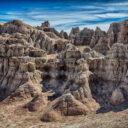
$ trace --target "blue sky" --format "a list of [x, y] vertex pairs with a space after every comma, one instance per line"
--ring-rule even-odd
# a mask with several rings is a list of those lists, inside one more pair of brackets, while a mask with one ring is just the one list
[[98, 26], [102, 28], [103, 30], [107, 31], [108, 28], [111, 22], [118, 22], [123, 20], [128, 19], [128, 1], [126, 0], [20, 0], [0, 0], [0, 21], [5, 21], [3, 22], [9, 21], [14, 19], [18, 19], [33, 26], [35, 26], [40, 25], [43, 21], [48, 20], [50, 21], [52, 27], [54, 27], [59, 31], [63, 29], [64, 30], [68, 32], [73, 27], [79, 26], [82, 30], [83, 27], [88, 27], [94, 29]]

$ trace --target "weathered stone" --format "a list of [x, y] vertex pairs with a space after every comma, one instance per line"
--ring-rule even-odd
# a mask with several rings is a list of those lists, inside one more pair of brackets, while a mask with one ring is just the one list
[[42, 23], [41, 27], [45, 28], [46, 27], [50, 28], [50, 24], [49, 21], [44, 21], [46, 22]]
[[45, 96], [41, 94], [36, 96], [26, 105], [25, 104], [25, 108], [28, 108], [30, 112], [31, 111], [40, 111], [44, 109], [44, 107], [48, 106], [47, 105], [47, 101], [46, 96]]
[[123, 94], [120, 89], [115, 89], [117, 90], [114, 90], [110, 99], [110, 103], [113, 105], [119, 105], [125, 101]]
[[21, 104], [22, 99], [24, 104], [20, 108], [27, 111], [35, 112], [39, 117], [43, 121], [59, 121], [67, 116], [87, 115], [87, 114], [95, 112], [101, 107], [105, 107], [106, 108], [112, 105], [120, 106], [122, 103], [126, 104], [128, 97], [128, 53], [127, 34], [128, 30], [127, 25], [127, 20], [119, 23], [115, 23], [111, 25], [107, 33], [98, 28], [94, 31], [86, 28], [80, 31], [78, 27], [72, 29], [69, 37], [63, 30], [60, 33], [53, 28], [50, 28], [49, 22], [45, 22], [41, 27], [33, 27], [23, 23], [23, 22], [16, 20], [0, 25], [0, 100], [6, 103], [11, 103], [15, 105], [17, 101]]

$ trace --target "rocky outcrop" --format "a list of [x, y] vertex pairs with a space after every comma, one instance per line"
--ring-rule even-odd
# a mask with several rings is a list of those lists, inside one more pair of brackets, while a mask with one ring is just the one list
[[95, 31], [87, 29], [88, 28], [84, 28], [84, 29], [80, 31], [79, 28], [73, 28], [70, 33], [70, 40], [71, 40], [73, 44], [80, 46], [81, 45], [89, 45], [90, 47], [98, 52], [102, 53], [102, 54], [106, 55], [108, 51], [109, 51], [113, 44], [118, 43], [128, 44], [128, 20], [124, 20], [126, 21], [123, 21], [119, 23], [112, 23], [109, 28], [107, 33], [101, 30], [101, 29], [97, 27]]
[[107, 34], [108, 32], [108, 43], [110, 47], [115, 43], [117, 43], [118, 38], [118, 34], [120, 31], [120, 24], [118, 23], [112, 23], [109, 28]]
[[98, 28], [94, 31], [86, 28], [80, 31], [78, 27], [72, 29], [69, 36], [64, 31], [58, 32], [53, 28], [50, 28], [50, 25], [48, 21], [43, 23], [40, 27], [32, 27], [18, 20], [14, 20], [0, 25], [0, 97], [1, 103], [9, 103], [24, 102], [21, 108], [24, 111], [29, 111], [29, 114], [33, 112], [37, 114], [40, 120], [45, 121], [58, 121], [62, 120], [67, 116], [71, 116], [86, 115], [91, 113], [95, 113], [98, 109], [103, 107], [107, 108], [113, 106], [119, 106], [126, 103], [128, 99], [128, 55], [127, 32], [127, 21], [112, 24], [107, 33]]
[[[104, 59], [100, 59], [90, 60], [89, 64], [90, 66], [90, 70], [96, 74], [90, 77], [90, 85], [95, 96], [94, 96], [103, 106], [104, 104], [105, 99], [107, 104], [111, 103], [115, 105], [120, 104], [125, 101], [126, 103], [127, 99], [127, 88], [127, 69], [128, 71], [127, 59], [128, 55], [127, 54], [127, 45], [125, 45], [117, 43], [118, 44], [114, 44], [108, 54]], [[104, 95], [104, 98], [100, 98], [100, 95]], [[98, 87], [98, 91], [97, 89]], [[103, 99], [104, 101], [102, 101]], [[97, 96], [99, 97], [96, 97]]]
[[44, 28], [50, 28], [50, 24], [49, 21], [44, 21], [46, 22], [42, 23], [41, 27]]
[[69, 37], [67, 33], [62, 30], [60, 33], [60, 37], [64, 39], [69, 39]]
[[128, 20], [126, 20], [120, 23], [120, 30], [118, 36], [118, 41], [117, 42], [119, 43], [128, 44]]
[[91, 48], [95, 47], [96, 44], [98, 44], [98, 42], [101, 37], [105, 37], [106, 35], [107, 34], [103, 31], [98, 27], [97, 27], [93, 35], [91, 40], [90, 45]]
[[93, 34], [94, 32], [94, 31], [87, 28], [84, 28], [84, 29], [80, 31], [80, 30], [77, 26], [76, 28], [72, 28], [71, 33], [70, 31], [69, 39], [71, 39], [72, 43], [76, 45], [89, 45]]

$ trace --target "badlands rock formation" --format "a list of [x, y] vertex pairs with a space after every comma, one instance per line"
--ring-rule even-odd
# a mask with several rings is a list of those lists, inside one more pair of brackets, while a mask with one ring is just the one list
[[87, 115], [88, 114], [97, 112], [100, 108], [108, 108], [121, 105], [122, 104], [127, 104], [128, 100], [128, 20], [118, 23], [111, 24], [107, 33], [97, 27], [95, 31], [85, 28], [81, 31], [78, 27], [72, 29], [69, 35], [63, 31], [59, 32], [53, 28], [50, 27], [50, 23], [48, 21], [44, 22], [41, 26], [33, 27], [18, 20], [14, 20], [9, 22], [0, 24], [0, 101], [0, 105], [20, 102], [22, 105], [21, 109], [25, 111], [27, 110], [31, 113], [38, 113], [38, 116], [41, 121], [56, 121], [61, 120], [67, 116]]

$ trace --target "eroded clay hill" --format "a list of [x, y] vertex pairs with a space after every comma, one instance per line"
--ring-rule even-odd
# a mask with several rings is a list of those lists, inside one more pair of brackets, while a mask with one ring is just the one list
[[49, 22], [42, 23], [42, 25], [37, 27], [33, 27], [17, 20], [14, 20], [9, 22], [0, 24], [0, 102], [0, 109], [4, 110], [4, 106], [13, 104], [16, 111], [18, 103], [23, 111], [27, 111], [30, 113], [38, 113], [35, 117], [42, 121], [56, 121], [61, 120], [67, 116], [88, 115], [86, 114], [95, 113], [102, 108], [112, 108], [123, 105], [127, 106], [128, 98], [128, 20], [118, 23], [111, 24], [107, 33], [98, 28], [94, 31], [86, 28], [80, 31], [79, 28], [73, 28], [68, 36], [67, 32], [61, 31], [60, 33], [53, 28], [51, 28]]

